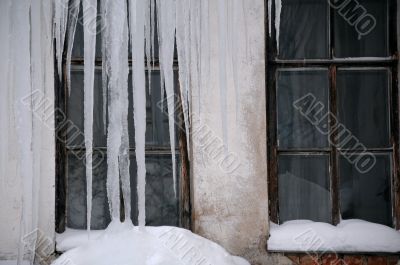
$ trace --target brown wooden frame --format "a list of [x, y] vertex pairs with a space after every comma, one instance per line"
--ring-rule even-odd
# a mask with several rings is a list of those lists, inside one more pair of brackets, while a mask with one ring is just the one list
[[[275, 223], [279, 223], [278, 167], [277, 162], [278, 155], [277, 144], [276, 78], [276, 72], [278, 68], [302, 68], [323, 67], [329, 70], [329, 81], [330, 111], [337, 115], [336, 92], [336, 73], [338, 67], [385, 67], [391, 70], [391, 86], [389, 89], [391, 96], [390, 102], [391, 142], [392, 146], [390, 150], [392, 153], [393, 162], [392, 193], [393, 224], [396, 229], [400, 229], [400, 192], [399, 119], [399, 99], [398, 70], [399, 56], [397, 42], [397, 0], [389, 0], [389, 52], [393, 55], [388, 58], [371, 59], [367, 61], [362, 59], [320, 59], [298, 60], [282, 60], [276, 59], [277, 51], [275, 27], [272, 27], [271, 35], [268, 31], [269, 25], [269, 16], [272, 16], [272, 24], [274, 26], [275, 14], [269, 14], [267, 8], [268, 4], [265, 0], [266, 58], [266, 92], [267, 98], [266, 102], [267, 120], [267, 150], [269, 209], [270, 220]], [[330, 155], [331, 179], [332, 213], [332, 224], [336, 225], [340, 220], [339, 192], [338, 192], [340, 180], [338, 174], [338, 152], [335, 145], [330, 145], [330, 150], [326, 153]], [[333, 39], [334, 35], [333, 28], [333, 14], [334, 10], [330, 7], [330, 40], [331, 44], [330, 54], [330, 58], [333, 58]], [[377, 149], [372, 152], [387, 151], [389, 149]], [[272, 0], [272, 10], [275, 10], [275, 4]], [[332, 127], [334, 121], [330, 121], [330, 127]], [[301, 154], [305, 154], [304, 149]], [[310, 150], [310, 152], [315, 152], [315, 150]]]

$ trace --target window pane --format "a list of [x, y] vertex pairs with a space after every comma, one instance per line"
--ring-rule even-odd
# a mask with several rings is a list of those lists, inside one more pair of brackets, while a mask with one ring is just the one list
[[[67, 136], [67, 146], [84, 146], [84, 86], [83, 82], [84, 78], [83, 70], [74, 67], [71, 71], [71, 90], [70, 95], [68, 98], [68, 118], [72, 123], [69, 124]], [[93, 142], [94, 146], [106, 146], [106, 136], [104, 135], [103, 118], [103, 113], [102, 78], [101, 69], [95, 69], [94, 86], [94, 102], [95, 110], [93, 113]]]
[[[146, 155], [146, 224], [155, 226], [166, 225], [175, 226], [179, 225], [179, 204], [178, 200], [179, 196], [175, 197], [173, 188], [172, 163], [170, 155]], [[68, 158], [67, 197], [67, 227], [71, 228], [80, 229], [86, 228], [86, 188], [85, 165], [83, 160], [78, 158], [84, 153], [79, 154], [69, 153]], [[94, 157], [93, 186], [93, 194], [92, 229], [102, 229], [106, 228], [110, 221], [106, 187], [107, 166], [106, 155], [102, 156], [98, 155]], [[136, 226], [138, 213], [137, 202], [136, 159], [132, 152], [130, 160], [132, 221]], [[179, 158], [177, 155], [177, 169], [180, 165]], [[179, 169], [177, 172], [178, 188], [179, 186]]]
[[[301, 148], [321, 148], [328, 147], [328, 142], [327, 137], [320, 133], [314, 125], [297, 109], [293, 106], [294, 102], [311, 93], [316, 99], [315, 103], [319, 100], [325, 107], [325, 111], [319, 112], [320, 113], [326, 112], [326, 108], [328, 108], [329, 90], [328, 71], [324, 69], [320, 70], [279, 70], [277, 80], [277, 111], [278, 131], [278, 146], [280, 149]], [[326, 119], [320, 125], [327, 125]]]
[[331, 222], [331, 217], [329, 169], [329, 155], [279, 155], [278, 161], [279, 197], [279, 218], [281, 223], [289, 220], [304, 219], [322, 222]]
[[[85, 229], [87, 221], [86, 216], [87, 207], [86, 206], [86, 177], [84, 159], [79, 158], [84, 157], [84, 153], [69, 153], [67, 160], [68, 165], [67, 178], [67, 227], [77, 229]], [[94, 157], [93, 162], [93, 187], [92, 214], [91, 213], [92, 219], [91, 229], [105, 229], [111, 220], [109, 212], [106, 187], [107, 164], [105, 156], [102, 156], [97, 153]]]
[[361, 219], [372, 222], [388, 225], [392, 226], [391, 211], [391, 176], [392, 172], [391, 167], [391, 153], [375, 155], [376, 159], [376, 163], [368, 173], [361, 173], [357, 170], [356, 166], [347, 161], [344, 157], [340, 157], [339, 161], [340, 179], [340, 200], [342, 219]]
[[357, 1], [339, 1], [337, 2], [346, 3], [334, 11], [335, 15], [334, 18], [335, 46], [335, 56], [343, 58], [346, 57], [386, 57], [389, 55], [388, 46], [388, 0], [359, 0]]
[[279, 39], [279, 59], [312, 59], [329, 58], [329, 36], [328, 23], [329, 18], [328, 7], [328, 2], [324, 0], [309, 0], [305, 1], [293, 0], [282, 0], [282, 6]]
[[[160, 146], [169, 147], [169, 135], [168, 122], [167, 105], [165, 99], [163, 112], [161, 108], [160, 71], [152, 71], [152, 79], [151, 83], [152, 87], [151, 94], [147, 93], [147, 104], [146, 102], [147, 114], [146, 143], [149, 146]], [[83, 124], [84, 118], [84, 96], [83, 77], [84, 79], [83, 69], [76, 68], [71, 70], [71, 94], [68, 99], [68, 116], [72, 123], [67, 134], [68, 139], [67, 146], [84, 146], [84, 128]], [[99, 147], [105, 147], [107, 144], [107, 135], [104, 134], [103, 115], [102, 75], [101, 70], [97, 69], [95, 74], [94, 95], [94, 121], [93, 119], [94, 146]], [[129, 128], [130, 146], [133, 147], [135, 142], [134, 134], [133, 104], [131, 75], [129, 75], [128, 86], [129, 99], [128, 122]], [[178, 81], [176, 76], [175, 82]]]
[[[73, 58], [83, 58], [84, 56], [84, 47], [83, 43], [84, 43], [83, 20], [83, 9], [82, 4], [81, 2], [80, 6], [78, 19], [74, 38], [74, 42], [73, 46], [72, 55]], [[96, 49], [95, 56], [100, 58], [101, 57], [101, 33], [102, 29], [101, 20], [101, 9], [100, 2], [102, 1], [97, 1], [97, 6], [98, 4], [97, 11], [98, 9], [96, 23], [92, 22], [89, 23], [90, 28], [94, 28], [94, 25], [96, 25]]]
[[[179, 200], [178, 202], [179, 195], [175, 197], [173, 186], [172, 165], [171, 155], [150, 155], [146, 157], [146, 219], [146, 225], [157, 226], [169, 225], [170, 226], [179, 226]], [[137, 198], [136, 165], [135, 156], [131, 155], [131, 179], [132, 201], [132, 220], [136, 226], [138, 213], [137, 206]], [[179, 169], [177, 172], [177, 191], [179, 191]], [[177, 169], [180, 165], [178, 155], [177, 157]]]
[[[390, 128], [389, 105], [389, 91], [388, 70], [348, 70], [339, 70], [337, 76], [338, 106], [338, 117], [340, 122], [357, 138], [359, 142], [369, 148], [386, 147], [390, 147]], [[344, 148], [349, 148], [345, 143]]]

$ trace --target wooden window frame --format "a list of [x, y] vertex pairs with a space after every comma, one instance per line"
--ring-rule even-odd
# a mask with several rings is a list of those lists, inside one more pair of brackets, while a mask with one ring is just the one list
[[[266, 102], [267, 120], [267, 150], [269, 211], [270, 221], [279, 224], [279, 201], [278, 178], [278, 168], [277, 161], [278, 157], [277, 138], [276, 78], [277, 68], [306, 68], [322, 67], [329, 70], [329, 111], [337, 115], [336, 82], [337, 67], [347, 67], [351, 68], [362, 67], [384, 67], [390, 70], [391, 74], [391, 85], [389, 89], [391, 97], [389, 100], [390, 104], [390, 124], [391, 136], [390, 140], [391, 144], [390, 152], [392, 152], [392, 176], [391, 181], [392, 195], [392, 216], [394, 228], [400, 229], [400, 194], [399, 141], [399, 84], [398, 86], [399, 61], [397, 29], [397, 0], [388, 0], [389, 29], [388, 33], [390, 57], [375, 58], [366, 60], [362, 58], [340, 59], [317, 59], [295, 60], [285, 60], [277, 59], [276, 31], [274, 27], [270, 27], [272, 32], [268, 32], [269, 24], [269, 16], [271, 16], [271, 24], [274, 25], [275, 16], [274, 12], [268, 13], [268, 4], [265, 0], [265, 26], [266, 32], [265, 36], [266, 50], [266, 94], [267, 98]], [[336, 225], [340, 222], [340, 209], [338, 165], [338, 151], [335, 145], [329, 144], [330, 149], [327, 153], [330, 157], [330, 183], [332, 214], [331, 224]], [[333, 58], [334, 33], [333, 20], [335, 10], [329, 6], [330, 10], [329, 26], [330, 30], [329, 57]], [[272, 1], [272, 6], [271, 10], [275, 10], [275, 1]], [[384, 151], [388, 151], [388, 149], [376, 149], [375, 152]], [[330, 121], [330, 127], [334, 126], [334, 121]], [[302, 150], [302, 154], [307, 154]]]
[[[63, 121], [63, 117], [57, 111], [55, 117], [56, 139], [56, 155], [55, 159], [56, 171], [56, 183], [55, 188], [56, 192], [55, 209], [55, 222], [56, 232], [60, 233], [64, 232], [66, 228], [67, 206], [67, 159], [68, 153], [72, 148], [67, 146], [67, 126], [59, 126]], [[187, 151], [187, 137], [183, 117], [176, 120], [178, 123], [176, 134], [178, 135], [178, 141], [176, 147], [176, 155], [180, 157], [180, 163], [176, 164], [181, 166], [176, 170], [179, 177], [179, 192], [178, 213], [179, 226], [190, 230], [192, 227], [191, 215], [190, 186], [190, 172], [189, 155]], [[62, 64], [62, 74], [61, 79], [55, 70], [55, 109], [61, 110], [68, 118], [68, 109], [69, 89], [67, 83], [66, 51], [67, 49], [66, 45], [67, 41], [70, 37], [67, 31]], [[166, 148], [155, 148], [152, 146], [146, 146], [145, 155], [171, 155], [170, 147]], [[71, 70], [75, 67], [84, 67], [84, 58], [72, 57], [71, 62]], [[150, 62], [152, 71], [156, 71], [160, 69], [159, 60], [156, 58]], [[95, 57], [95, 67], [102, 67], [102, 58]], [[182, 108], [181, 100], [180, 96], [176, 105], [180, 115]], [[74, 148], [72, 151], [85, 152], [85, 147]], [[174, 70], [178, 69], [178, 61], [174, 60], [173, 66]], [[128, 57], [129, 69], [132, 69], [132, 58]], [[129, 152], [134, 155], [135, 147], [129, 147]], [[55, 69], [57, 69], [57, 62], [55, 57], [54, 62]], [[122, 192], [121, 194], [121, 206], [123, 205]], [[145, 70], [150, 71], [146, 63]], [[123, 218], [123, 211], [121, 211], [121, 218]], [[99, 149], [105, 149], [94, 147], [94, 150]]]

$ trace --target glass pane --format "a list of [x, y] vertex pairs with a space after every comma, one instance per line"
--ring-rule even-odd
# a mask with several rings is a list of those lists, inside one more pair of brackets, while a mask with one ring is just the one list
[[[175, 197], [173, 188], [172, 163], [170, 155], [148, 155], [146, 158], [146, 219], [147, 225], [159, 226], [164, 225], [175, 226], [179, 226], [179, 204], [178, 200], [179, 196]], [[86, 229], [86, 183], [84, 159], [80, 159], [84, 154], [71, 152], [68, 156], [67, 199], [67, 227], [78, 229]], [[110, 221], [106, 187], [107, 165], [106, 156], [98, 153], [94, 156], [93, 187], [93, 194], [92, 229], [102, 229], [106, 228]], [[136, 159], [132, 153], [130, 161], [131, 189], [132, 192], [131, 196], [132, 218], [134, 224], [137, 225], [137, 219], [138, 213], [137, 202]], [[177, 185], [179, 188], [179, 170], [177, 170]], [[181, 166], [177, 155], [177, 169]]]
[[[380, 70], [339, 70], [337, 74], [338, 108], [338, 116], [339, 120], [353, 136], [357, 138], [359, 142], [369, 148], [386, 147], [390, 147], [390, 127], [389, 104], [389, 90], [388, 71], [384, 69]], [[342, 147], [349, 149], [351, 144], [346, 144], [343, 139]]]
[[[328, 71], [324, 69], [320, 70], [279, 70], [277, 80], [277, 103], [278, 139], [278, 146], [280, 149], [303, 148], [321, 148], [328, 147], [328, 143], [327, 136], [319, 132], [317, 128], [306, 118], [310, 115], [304, 116], [301, 111], [294, 106], [295, 102], [311, 93], [315, 99], [309, 107], [312, 109], [310, 116], [316, 115], [320, 118], [329, 108], [329, 90]], [[321, 108], [311, 108], [319, 102], [325, 107], [323, 111], [317, 111]], [[318, 126], [327, 126], [327, 120], [323, 120]]]
[[293, 0], [282, 0], [282, 6], [279, 39], [279, 59], [314, 59], [329, 58], [329, 36], [328, 23], [329, 17], [328, 6], [328, 2], [324, 0], [309, 0], [305, 1]]
[[[147, 93], [147, 115], [146, 142], [147, 146], [160, 146], [169, 147], [169, 141], [168, 117], [166, 100], [164, 100], [164, 110], [161, 109], [160, 71], [152, 71], [151, 84], [152, 85], [151, 94]], [[84, 132], [83, 128], [84, 114], [84, 104], [83, 100], [84, 94], [83, 79], [84, 77], [83, 70], [76, 68], [71, 70], [71, 94], [68, 100], [68, 114], [70, 121], [67, 137], [67, 146], [84, 146]], [[95, 147], [105, 147], [107, 144], [107, 132], [104, 132], [103, 117], [102, 73], [98, 68], [95, 75], [94, 94], [94, 122], [93, 126], [94, 140], [93, 142]], [[128, 121], [130, 141], [130, 146], [133, 147], [135, 142], [134, 135], [133, 103], [132, 96], [132, 82], [130, 73], [128, 82], [129, 104], [128, 117]], [[176, 75], [176, 82], [175, 87], [178, 88], [178, 80]], [[176, 130], [176, 135], [178, 134]]]
[[[172, 165], [171, 155], [150, 155], [146, 157], [146, 219], [146, 225], [157, 226], [169, 225], [170, 226], [179, 226], [179, 200], [178, 202], [179, 195], [175, 197], [173, 186]], [[136, 163], [135, 156], [131, 155], [131, 179], [132, 201], [132, 219], [135, 225], [137, 225], [138, 210], [137, 207], [137, 194]], [[177, 188], [179, 185], [179, 170], [177, 170]], [[179, 159], [177, 155], [177, 168], [180, 168]]]
[[[84, 47], [83, 42], [84, 44], [83, 19], [83, 9], [82, 4], [81, 2], [80, 6], [78, 19], [75, 34], [73, 47], [72, 54], [72, 58], [83, 58], [84, 56]], [[95, 56], [97, 57], [101, 57], [101, 33], [102, 29], [101, 20], [101, 12], [100, 14], [101, 6], [101, 1], [97, 1], [97, 10], [98, 10], [96, 22], [97, 29], [96, 30], [96, 51]], [[94, 22], [90, 22], [90, 26], [94, 28]]]
[[[68, 112], [69, 124], [67, 134], [67, 146], [84, 146], [84, 86], [83, 81], [84, 77], [83, 70], [76, 68], [71, 70], [71, 91], [68, 100]], [[102, 78], [101, 69], [95, 69], [94, 88], [94, 102], [95, 110], [93, 113], [93, 142], [94, 146], [106, 146], [106, 135], [104, 135], [103, 114]]]
[[343, 156], [339, 158], [340, 181], [340, 200], [342, 219], [361, 219], [372, 222], [392, 226], [391, 207], [391, 153], [386, 154], [375, 154], [376, 162], [372, 169], [365, 173], [360, 173], [357, 169], [356, 165], [350, 163]]
[[321, 222], [331, 222], [331, 203], [329, 169], [329, 155], [279, 155], [278, 161], [279, 197], [279, 218], [281, 223], [290, 220], [303, 219]]
[[388, 44], [388, 0], [359, 0], [357, 1], [336, 1], [342, 4], [334, 12], [335, 50], [335, 56], [340, 58], [353, 57], [386, 57], [389, 55]]
[[[86, 181], [84, 157], [84, 153], [75, 153], [70, 152], [68, 156], [67, 191], [67, 227], [77, 229], [85, 229], [87, 221], [86, 216], [87, 207], [86, 206]], [[106, 228], [110, 221], [110, 217], [107, 197], [106, 184], [107, 167], [106, 156], [95, 153], [93, 160], [93, 183], [92, 220], [91, 229], [102, 229]]]

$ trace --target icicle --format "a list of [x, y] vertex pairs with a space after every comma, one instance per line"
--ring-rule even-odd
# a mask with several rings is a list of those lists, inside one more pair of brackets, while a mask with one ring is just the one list
[[220, 94], [220, 105], [221, 109], [222, 129], [224, 147], [226, 153], [228, 149], [228, 144], [227, 117], [228, 119], [227, 112], [227, 86], [226, 67], [227, 57], [226, 53], [227, 45], [227, 32], [226, 34], [227, 26], [226, 11], [227, 7], [226, 4], [226, 0], [218, 0], [218, 11], [219, 17], [218, 15], [219, 33], [219, 50], [218, 48], [219, 56], [219, 72]]
[[121, 103], [122, 94], [121, 90], [127, 89], [128, 68], [125, 63], [128, 59], [126, 55], [125, 49], [127, 50], [127, 29], [127, 12], [126, 1], [122, 0], [106, 0], [105, 3], [106, 23], [105, 39], [106, 47], [106, 71], [108, 79], [108, 112], [109, 118], [107, 144], [107, 162], [108, 166], [107, 173], [107, 192], [109, 201], [112, 220], [120, 220], [120, 202], [119, 179], [119, 157], [122, 140], [123, 127], [122, 123], [123, 107]]
[[[146, 178], [145, 155], [145, 143], [146, 121], [146, 92], [145, 85], [144, 48], [145, 38], [147, 42], [145, 34], [145, 15], [147, 7], [145, 2], [140, 0], [130, 0], [131, 35], [132, 47], [132, 55], [135, 59], [133, 63], [133, 96], [135, 135], [135, 149], [137, 165], [137, 182], [138, 204], [139, 213], [138, 220], [139, 226], [145, 226], [145, 220], [146, 216], [145, 211], [145, 190]], [[146, 34], [150, 32], [147, 29]], [[150, 50], [147, 48], [146, 52]]]
[[106, 24], [106, 20], [105, 5], [107, 0], [101, 0], [100, 3], [101, 17], [100, 15], [101, 23], [101, 27], [103, 30], [101, 36], [102, 58], [102, 88], [103, 108], [102, 112], [103, 122], [103, 134], [106, 135], [107, 133], [107, 84], [106, 61], [106, 50], [105, 52], [106, 44], [106, 35], [105, 33], [107, 25]]
[[277, 50], [279, 54], [279, 47], [280, 29], [280, 24], [281, 14], [282, 4], [282, 0], [275, 0], [275, 24], [276, 34]]
[[[32, 140], [33, 133], [32, 128], [33, 122], [31, 108], [31, 78], [30, 35], [31, 31], [30, 20], [30, 0], [22, 0], [17, 2], [13, 1], [11, 5], [11, 12], [10, 33], [11, 31], [10, 42], [11, 57], [10, 61], [12, 65], [10, 66], [11, 76], [9, 88], [13, 88], [15, 91], [14, 105], [15, 119], [18, 147], [17, 145], [18, 155], [18, 172], [21, 178], [22, 188], [22, 210], [20, 222], [20, 239], [22, 240], [23, 236], [33, 231], [33, 211], [32, 207], [33, 199], [32, 187], [34, 186], [33, 179], [33, 175], [34, 169], [33, 165]], [[18, 255], [18, 265], [22, 264], [25, 252], [25, 247], [20, 240]], [[24, 98], [26, 103], [22, 103]]]
[[268, 32], [270, 37], [271, 37], [272, 31], [272, 1], [274, 0], [268, 0], [268, 30], [269, 30]]
[[189, 113], [188, 98], [188, 94], [190, 90], [190, 69], [189, 64], [190, 60], [190, 56], [188, 47], [190, 47], [189, 31], [190, 27], [190, 10], [189, 8], [190, 0], [177, 0], [176, 21], [176, 40], [178, 57], [179, 65], [179, 77], [180, 87], [179, 85], [181, 99], [182, 103], [182, 110], [184, 117], [184, 121], [186, 132], [187, 138], [187, 147], [188, 153], [190, 153], [189, 138]]
[[96, 28], [92, 29], [93, 21], [96, 26], [97, 10], [97, 0], [83, 0], [83, 19], [84, 41], [84, 115], [84, 130], [86, 153], [86, 159], [87, 205], [87, 230], [90, 231], [92, 206], [92, 165], [93, 143], [93, 119], [94, 85], [96, 38]]
[[[210, 73], [210, 45], [209, 26], [209, 0], [202, 1], [201, 25], [201, 59], [200, 57], [201, 63], [201, 90], [204, 90], [203, 94], [208, 96], [209, 90], [208, 92], [209, 84], [208, 84]], [[191, 109], [190, 92], [189, 93], [188, 100], [189, 112]], [[198, 100], [201, 105], [201, 93], [199, 91]]]
[[[44, 91], [44, 75], [46, 70], [44, 64], [44, 55], [47, 51], [41, 46], [46, 44], [42, 40], [42, 32], [46, 29], [41, 24], [44, 11], [42, 11], [42, 0], [31, 0], [31, 43], [30, 41], [31, 48], [31, 78], [32, 76], [31, 85], [31, 102], [33, 115], [41, 118], [32, 120], [32, 160], [33, 165], [32, 182], [32, 187], [29, 188], [32, 190], [32, 198], [30, 204], [32, 211], [32, 228], [34, 229], [38, 227], [39, 219], [39, 199], [40, 189], [41, 167], [41, 156], [42, 134], [42, 119], [44, 116], [44, 108], [42, 107], [37, 108], [35, 104], [35, 99], [33, 96], [36, 91]], [[38, 239], [36, 233], [34, 240], [31, 241], [30, 249], [36, 250]], [[35, 257], [35, 251], [33, 251], [30, 256], [30, 260], [33, 261]]]
[[155, 31], [156, 25], [155, 20], [156, 16], [155, 11], [155, 0], [149, 0], [150, 2], [150, 21], [151, 39], [151, 58], [153, 63], [152, 66], [154, 68], [155, 55], [154, 51], [155, 41]]
[[[235, 104], [236, 112], [235, 110], [236, 119], [238, 119], [239, 109], [239, 93], [238, 66], [240, 62], [238, 47], [238, 41], [242, 38], [236, 34], [239, 30], [240, 16], [237, 11], [238, 9], [236, 5], [236, 0], [231, 0], [233, 1], [228, 1], [229, 5], [228, 14], [229, 20], [228, 27], [228, 33], [229, 47], [228, 51], [230, 59], [230, 65], [232, 69], [233, 83], [234, 88], [235, 92]], [[241, 8], [245, 7], [242, 1], [243, 0], [239, 0], [242, 4]], [[245, 40], [247, 43], [247, 38], [245, 35]], [[246, 28], [245, 31], [246, 33]]]
[[71, 5], [69, 19], [70, 22], [68, 30], [68, 40], [67, 44], [66, 63], [66, 64], [67, 86], [69, 95], [70, 95], [72, 87], [71, 86], [71, 61], [73, 46], [76, 29], [76, 27], [78, 19], [80, 6], [80, 0], [72, 0]]
[[4, 1], [0, 1], [0, 25], [2, 25], [0, 28], [0, 36], [4, 36], [5, 40], [0, 42], [0, 58], [4, 58], [0, 62], [0, 80], [3, 80], [0, 83], [0, 129], [2, 133], [2, 137], [0, 137], [0, 173], [2, 177], [0, 179], [0, 194], [5, 194], [7, 178], [8, 174], [9, 154], [8, 148], [9, 144], [9, 131], [10, 127], [8, 118], [9, 116], [9, 101], [8, 76], [10, 65], [10, 55], [9, 50], [10, 46], [9, 37], [10, 33], [9, 29], [10, 17], [10, 8], [12, 0], [6, 0]]
[[167, 99], [169, 122], [170, 143], [172, 156], [172, 164], [175, 196], [177, 196], [176, 185], [176, 168], [175, 145], [175, 115], [174, 111], [175, 107], [174, 92], [174, 79], [173, 64], [174, 50], [175, 36], [176, 18], [175, 14], [176, 10], [176, 0], [157, 0], [157, 15], [159, 28], [158, 28], [160, 56], [160, 69], [162, 80], [164, 80], [165, 88], [167, 95]]
[[[125, 215], [124, 221], [131, 224], [131, 197], [130, 174], [129, 170], [130, 166], [129, 141], [128, 119], [129, 105], [128, 83], [129, 67], [128, 59], [129, 43], [129, 39], [128, 20], [124, 18], [122, 41], [122, 48], [120, 56], [120, 67], [121, 71], [120, 78], [120, 87], [121, 91], [120, 96], [120, 102], [122, 110], [121, 112], [122, 128], [122, 134], [120, 151], [119, 156], [119, 162], [122, 190], [124, 203]], [[125, 6], [127, 12], [123, 15], [127, 18], [128, 7]]]
[[62, 73], [62, 59], [64, 47], [66, 30], [67, 29], [68, 15], [68, 11], [69, 9], [68, 4], [69, 0], [59, 0], [55, 1], [55, 30], [56, 48], [57, 62], [58, 74], [61, 81]]
[[151, 28], [152, 20], [151, 16], [152, 16], [151, 10], [152, 0], [146, 0], [145, 7], [145, 39], [146, 57], [148, 76], [148, 86], [149, 94], [151, 94], [151, 74], [152, 70], [151, 65], [151, 60], [152, 60], [151, 56], [152, 44], [153, 46], [152, 40], [151, 33], [152, 35]]

